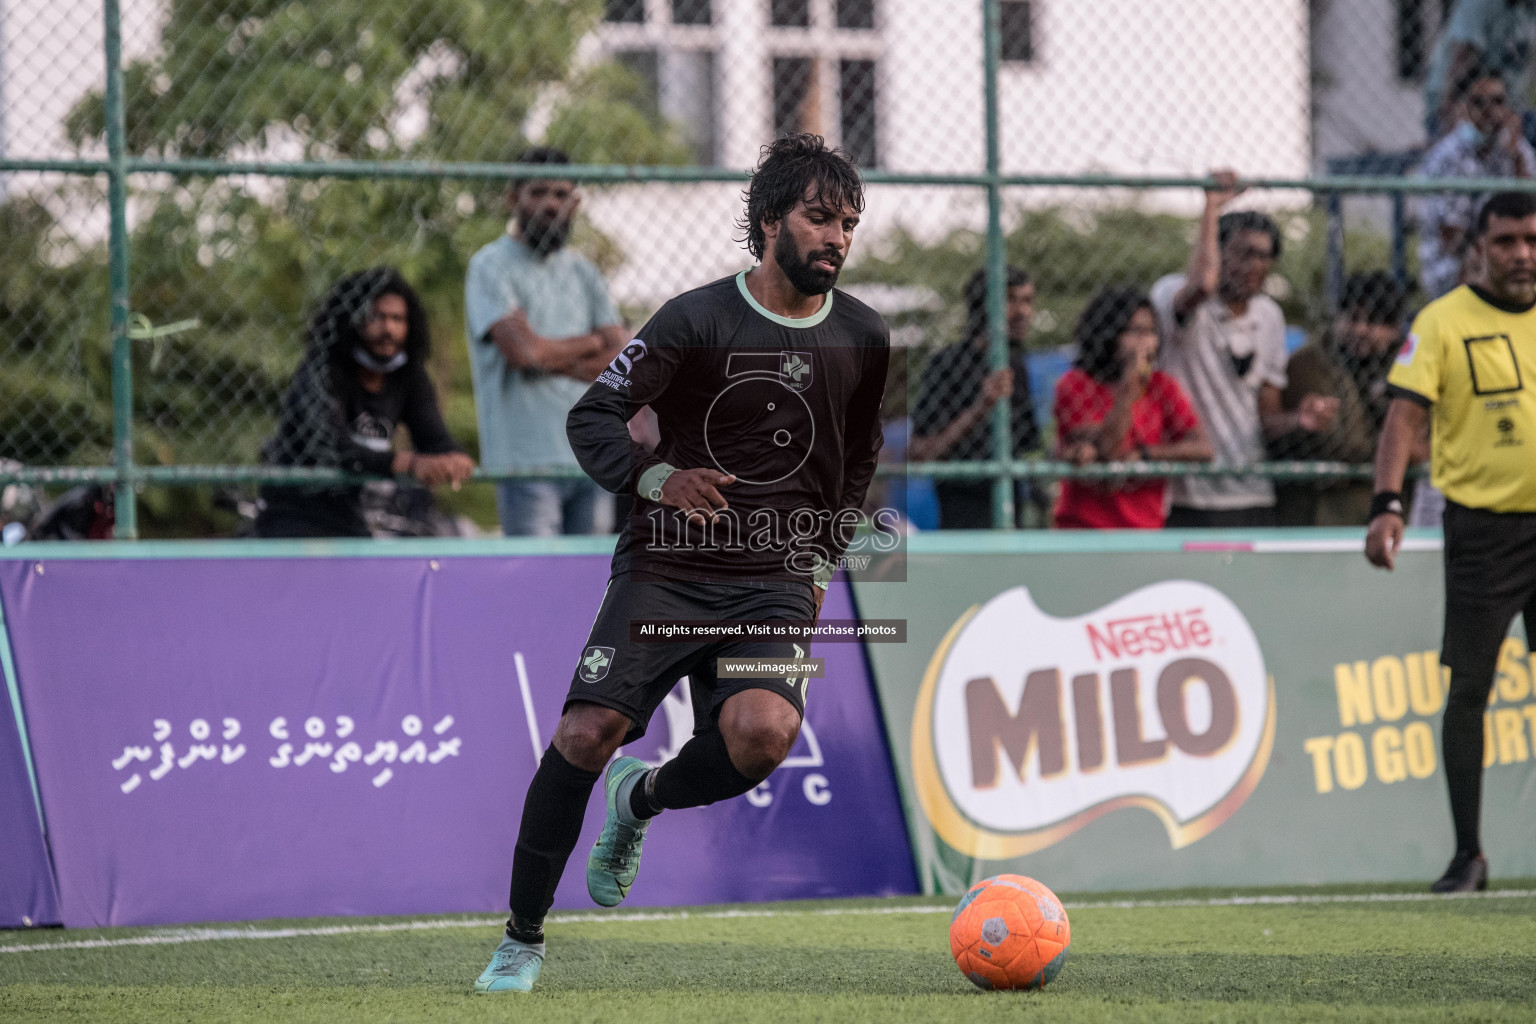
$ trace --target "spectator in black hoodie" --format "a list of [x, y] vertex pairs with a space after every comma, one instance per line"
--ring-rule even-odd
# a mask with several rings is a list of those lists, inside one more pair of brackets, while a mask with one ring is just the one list
[[[430, 345], [426, 314], [416, 293], [394, 268], [378, 267], [345, 277], [334, 285], [313, 314], [308, 331], [308, 348], [285, 397], [277, 432], [264, 448], [265, 461], [272, 465], [334, 467], [359, 475], [408, 475], [428, 486], [449, 482], [456, 488], [473, 473], [474, 464], [448, 435], [425, 364]], [[256, 532], [261, 537], [370, 536], [360, 508], [360, 484], [314, 486], [264, 486], [260, 492], [265, 505], [257, 517]], [[402, 424], [409, 429], [413, 451], [393, 450], [394, 429]]]

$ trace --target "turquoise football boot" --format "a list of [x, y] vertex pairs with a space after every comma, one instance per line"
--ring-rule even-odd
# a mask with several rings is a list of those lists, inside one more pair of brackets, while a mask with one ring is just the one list
[[649, 767], [640, 759], [625, 756], [615, 760], [608, 768], [604, 782], [606, 820], [600, 835], [589, 856], [587, 866], [587, 885], [590, 897], [600, 906], [615, 907], [625, 899], [637, 875], [642, 844], [651, 820], [637, 821], [632, 817], [628, 803], [630, 792]]
[[474, 983], [474, 992], [483, 993], [514, 991], [529, 992], [539, 977], [546, 950], [545, 943], [528, 944], [504, 935], [489, 964]]

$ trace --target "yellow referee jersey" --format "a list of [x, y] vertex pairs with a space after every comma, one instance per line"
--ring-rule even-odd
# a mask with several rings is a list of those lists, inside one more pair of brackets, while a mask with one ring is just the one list
[[1423, 308], [1387, 379], [1394, 394], [1432, 406], [1432, 481], [1452, 502], [1496, 512], [1536, 512], [1536, 357], [1536, 306], [1521, 312], [1498, 307], [1469, 286], [1461, 286]]

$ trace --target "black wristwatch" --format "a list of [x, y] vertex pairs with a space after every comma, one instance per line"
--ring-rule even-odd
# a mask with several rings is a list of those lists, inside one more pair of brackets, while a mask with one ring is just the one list
[[1405, 519], [1404, 507], [1400, 492], [1392, 491], [1383, 491], [1373, 494], [1370, 507], [1368, 519], [1373, 520], [1378, 516], [1384, 514], [1393, 514]]

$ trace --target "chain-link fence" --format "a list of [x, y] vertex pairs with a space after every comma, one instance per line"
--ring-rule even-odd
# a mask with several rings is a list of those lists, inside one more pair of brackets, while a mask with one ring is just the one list
[[[570, 245], [600, 268], [623, 320], [634, 329], [668, 297], [748, 265], [736, 235], [742, 183], [769, 139], [810, 130], [843, 147], [868, 175], [868, 204], [842, 283], [885, 314], [900, 352], [887, 398], [888, 450], [907, 465], [907, 496], [916, 525], [1104, 525], [1097, 516], [1161, 517], [1167, 477], [1175, 506], [1211, 488], [1247, 487], [1293, 522], [1352, 521], [1383, 412], [1382, 377], [1411, 312], [1463, 274], [1477, 195], [1531, 176], [1519, 119], [1536, 13], [1515, 0], [956, 0], [374, 0], [0, 0], [0, 457], [12, 461], [0, 481], [118, 481], [118, 533], [197, 534], [238, 528], [209, 498], [215, 485], [238, 484], [247, 509], [258, 477], [337, 476], [337, 461], [271, 458], [280, 412], [305, 356], [307, 318], [338, 279], [371, 266], [396, 266], [420, 297], [433, 337], [429, 364], [447, 429], [473, 456], [482, 451], [466, 339], [464, 282], [470, 256], [508, 231], [507, 184], [531, 144], [565, 149], [584, 201]], [[1200, 228], [1210, 170], [1227, 166], [1254, 186], [1222, 208], [1265, 214], [1212, 241]], [[477, 485], [447, 500], [460, 517], [494, 529], [491, 488]], [[1215, 246], [1219, 279], [1178, 283], [1200, 245]], [[1430, 201], [1420, 167], [1452, 189]]]

